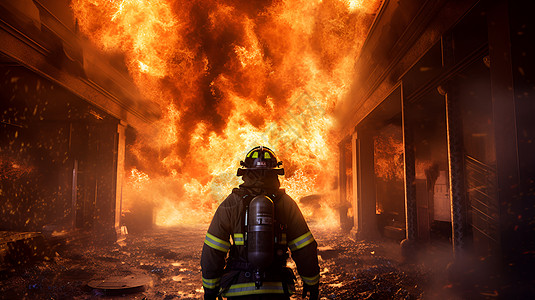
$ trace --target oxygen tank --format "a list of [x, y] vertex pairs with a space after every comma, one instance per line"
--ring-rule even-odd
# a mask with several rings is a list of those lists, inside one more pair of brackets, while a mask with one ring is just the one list
[[248, 260], [251, 264], [260, 269], [264, 269], [270, 265], [273, 259], [274, 254], [274, 205], [272, 200], [263, 194], [252, 199], [249, 205], [248, 222], [248, 239], [247, 244]]

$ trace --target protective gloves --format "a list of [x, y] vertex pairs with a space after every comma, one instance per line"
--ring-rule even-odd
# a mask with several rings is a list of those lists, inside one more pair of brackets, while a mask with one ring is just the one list
[[318, 300], [319, 298], [319, 284], [311, 285], [304, 284], [303, 287], [303, 291], [302, 298], [306, 298], [307, 294], [310, 294], [308, 299], [311, 300]]
[[204, 288], [205, 293], [204, 294], [204, 300], [217, 300], [218, 296], [218, 289], [212, 289]]

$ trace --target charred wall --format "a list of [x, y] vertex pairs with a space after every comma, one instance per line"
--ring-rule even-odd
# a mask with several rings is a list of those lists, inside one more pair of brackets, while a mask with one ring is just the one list
[[115, 178], [117, 161], [117, 128], [119, 121], [55, 84], [16, 64], [5, 63], [0, 67], [1, 85], [1, 120], [0, 153], [2, 169], [1, 187], [2, 207], [1, 220], [2, 230], [28, 231], [57, 230], [69, 230], [75, 228], [111, 227], [100, 223], [114, 221], [115, 203]]
[[[483, 278], [499, 283], [502, 295], [521, 295], [529, 290], [526, 283], [534, 277], [528, 274], [534, 265], [532, 234], [534, 230], [533, 180], [532, 135], [534, 124], [527, 115], [533, 115], [533, 59], [531, 55], [534, 26], [526, 5], [513, 1], [426, 1], [416, 9], [417, 1], [385, 2], [373, 25], [358, 62], [351, 93], [344, 104], [347, 112], [341, 116], [344, 124], [343, 135], [346, 139], [356, 136], [356, 141], [363, 149], [363, 143], [370, 143], [364, 128], [375, 113], [389, 98], [398, 85], [401, 89], [401, 109], [403, 130], [404, 184], [406, 224], [406, 239], [420, 245], [439, 239], [445, 247], [450, 247], [453, 256], [457, 259], [468, 256], [492, 266]], [[357, 151], [357, 162], [353, 172], [360, 172], [355, 195], [360, 196], [354, 207], [358, 208], [367, 207], [378, 200], [378, 195], [371, 192], [369, 186], [378, 183], [367, 180], [373, 169], [365, 170], [373, 156], [364, 156]], [[372, 228], [359, 221], [354, 223], [363, 236]], [[354, 219], [359, 220], [371, 213], [361, 209]], [[368, 132], [381, 130], [381, 124], [373, 124]], [[522, 288], [509, 289], [511, 283]]]
[[64, 100], [66, 95], [64, 91], [19, 66], [2, 66], [1, 71], [1, 91], [2, 130], [1, 139], [2, 177], [2, 230], [29, 230], [38, 231], [46, 224], [60, 222], [64, 222], [70, 211], [70, 171], [67, 154], [69, 150], [70, 127], [68, 122], [54, 117], [60, 101], [64, 104], [70, 102]]
[[125, 132], [127, 127], [134, 128], [145, 127], [158, 118], [160, 113], [157, 105], [142, 97], [128, 74], [123, 57], [119, 54], [105, 53], [92, 45], [80, 34], [68, 0], [47, 1], [0, 1], [0, 68], [1, 86], [0, 107], [1, 127], [0, 140], [1, 186], [0, 195], [3, 205], [0, 211], [0, 230], [60, 232], [72, 233], [81, 231], [114, 241], [120, 228], [123, 171], [125, 162]]

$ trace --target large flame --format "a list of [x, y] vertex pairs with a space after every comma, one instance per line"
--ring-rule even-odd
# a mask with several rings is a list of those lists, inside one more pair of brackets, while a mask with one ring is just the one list
[[[336, 225], [338, 218], [334, 216], [337, 205], [335, 193], [338, 156], [334, 133], [335, 122], [331, 113], [337, 102], [348, 90], [355, 60], [380, 1], [338, 0], [235, 1], [131, 0], [72, 0], [72, 7], [80, 29], [95, 44], [106, 51], [123, 53], [129, 72], [142, 93], [160, 105], [164, 113], [159, 123], [140, 130], [135, 144], [128, 148], [135, 158], [128, 172], [124, 208], [139, 202], [152, 202], [157, 209], [156, 224], [165, 225], [208, 220], [216, 207], [240, 181], [235, 172], [239, 162], [251, 147], [262, 144], [273, 148], [283, 161], [287, 173], [281, 184], [294, 199], [311, 194], [321, 194], [324, 224]], [[309, 216], [314, 209], [303, 208]]]

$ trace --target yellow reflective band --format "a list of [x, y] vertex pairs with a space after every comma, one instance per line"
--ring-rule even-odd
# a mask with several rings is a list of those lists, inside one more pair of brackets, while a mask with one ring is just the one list
[[287, 238], [286, 233], [283, 233], [282, 235], [281, 244], [286, 244], [287, 242]]
[[244, 245], [244, 235], [241, 233], [235, 233], [233, 237], [234, 241], [234, 244], [237, 245]]
[[201, 276], [202, 278], [203, 285], [205, 288], [214, 289], [218, 287], [221, 279], [221, 277], [212, 279], [207, 279]]
[[[227, 297], [248, 295], [257, 294], [284, 294], [284, 289], [281, 282], [263, 282], [262, 286], [257, 289], [254, 282], [246, 283], [235, 284], [231, 285], [227, 291], [223, 292], [222, 296]], [[295, 293], [294, 288], [291, 284], [288, 289], [291, 294]]]
[[264, 158], [266, 159], [270, 159], [271, 157], [269, 153], [268, 152], [264, 152]]
[[308, 277], [302, 276], [301, 277], [304, 283], [306, 283], [308, 285], [314, 285], [318, 283], [320, 278], [320, 274], [318, 274], [312, 277]]
[[205, 244], [206, 244], [212, 248], [219, 250], [226, 253], [229, 249], [230, 247], [230, 243], [214, 236], [207, 232], [205, 240]]
[[299, 250], [300, 249], [308, 245], [314, 241], [314, 239], [310, 231], [301, 236], [291, 241], [290, 241], [288, 245], [291, 251]]
[[253, 152], [251, 157], [254, 158], [258, 158], [258, 151], [254, 151], [256, 152]]

